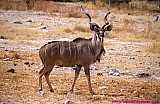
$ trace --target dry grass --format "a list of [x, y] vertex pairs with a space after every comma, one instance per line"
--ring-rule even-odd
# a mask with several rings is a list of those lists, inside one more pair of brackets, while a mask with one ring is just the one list
[[148, 47], [147, 51], [154, 53], [158, 53], [159, 55], [160, 51], [160, 41], [153, 41], [149, 47]]
[[160, 39], [160, 34], [159, 36], [160, 32], [159, 30], [160, 26], [160, 23], [158, 22], [153, 22], [149, 19], [146, 19], [146, 21], [144, 17], [145, 22], [143, 23], [145, 24], [142, 28], [142, 25], [141, 28], [143, 31], [139, 31], [139, 29], [135, 26], [140, 25], [141, 25], [143, 24], [138, 24], [137, 21], [130, 18], [126, 18], [128, 17], [124, 18], [119, 24], [121, 25], [118, 27], [114, 27], [112, 32], [109, 37], [112, 38], [117, 38], [124, 41], [147, 41], [151, 42], [151, 44], [148, 48], [147, 51], [155, 53], [160, 53], [160, 47], [159, 49], [160, 45], [159, 43]]
[[64, 33], [62, 32], [69, 33], [73, 33], [73, 34], [77, 32], [80, 33], [78, 32], [89, 33], [90, 32], [89, 28], [81, 25], [78, 25], [73, 27], [67, 28], [62, 28], [56, 31], [58, 32], [55, 33]]
[[3, 36], [7, 38], [7, 39], [16, 40], [22, 40], [35, 39], [37, 35], [41, 34], [42, 33], [34, 29], [25, 27], [24, 25], [20, 25], [7, 23], [1, 23], [4, 25], [1, 25], [0, 32], [0, 36]]
[[110, 37], [117, 38], [125, 40], [132, 40], [130, 39], [135, 40], [160, 40], [160, 34], [159, 36], [160, 32], [159, 30], [160, 26], [160, 23], [158, 22], [153, 22], [153, 18], [152, 16], [148, 17], [149, 16], [143, 17], [141, 17], [142, 21], [137, 18], [136, 16], [132, 16], [132, 17], [127, 15], [126, 16], [122, 18], [121, 16], [121, 18], [118, 22], [114, 23], [113, 24], [112, 36]]
[[0, 54], [0, 59], [5, 60], [20, 60], [18, 59], [23, 60], [36, 60], [34, 61], [39, 60], [39, 57], [37, 53], [29, 52], [25, 52], [11, 51], [7, 50], [9, 51], [1, 51]]
[[5, 0], [1, 0], [0, 3], [0, 9], [9, 10], [26, 10], [26, 6], [25, 2], [21, 1], [13, 1]]
[[74, 31], [82, 32], [86, 32], [89, 33], [90, 31], [91, 30], [87, 27], [79, 25], [78, 25], [74, 27]]
[[22, 57], [15, 51], [10, 51], [6, 52], [2, 51], [0, 53], [0, 59], [8, 59], [6, 58], [11, 59], [21, 59]]
[[68, 12], [66, 15], [66, 17], [81, 18], [83, 16], [81, 12], [80, 14], [80, 10], [79, 12], [75, 11], [70, 11], [72, 12]]
[[63, 31], [66, 33], [73, 33], [72, 29], [68, 28], [64, 28]]
[[[90, 33], [89, 29], [84, 26], [78, 25], [79, 26], [70, 27], [60, 28], [54, 31], [54, 37], [55, 35], [56, 37], [55, 38], [59, 37], [60, 38], [64, 38], [73, 39], [79, 37], [83, 37], [87, 38], [91, 37], [91, 33]], [[53, 32], [49, 32], [50, 36], [51, 34], [52, 36]]]

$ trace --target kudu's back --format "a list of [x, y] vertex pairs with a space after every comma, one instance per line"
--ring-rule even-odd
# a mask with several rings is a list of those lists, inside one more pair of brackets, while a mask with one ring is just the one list
[[77, 42], [67, 41], [54, 41], [47, 44], [46, 44], [40, 48], [39, 54], [43, 64], [46, 66], [51, 65], [55, 65], [70, 66], [74, 66], [79, 64], [80, 65], [88, 65], [94, 63], [93, 58], [95, 58], [95, 49], [91, 46], [91, 42], [87, 42], [87, 41], [76, 43]]

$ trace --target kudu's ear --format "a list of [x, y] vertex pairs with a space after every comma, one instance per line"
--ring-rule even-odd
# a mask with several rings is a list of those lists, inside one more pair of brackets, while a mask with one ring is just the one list
[[105, 31], [111, 31], [113, 26], [112, 25], [108, 25], [105, 29]]
[[90, 27], [91, 31], [95, 31], [99, 29], [97, 28], [101, 28], [95, 23], [90, 23]]

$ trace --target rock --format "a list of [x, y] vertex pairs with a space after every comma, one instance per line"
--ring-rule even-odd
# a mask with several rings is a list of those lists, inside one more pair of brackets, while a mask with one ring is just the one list
[[3, 50], [6, 51], [10, 51], [7, 49]]
[[116, 50], [112, 48], [111, 48], [108, 50]]
[[4, 36], [0, 36], [0, 39], [8, 39]]
[[30, 67], [30, 63], [28, 62], [23, 63], [26, 65], [28, 65], [28, 67]]
[[66, 104], [75, 104], [75, 103], [69, 100], [67, 100], [63, 103]]
[[23, 64], [28, 65], [29, 65], [29, 62], [26, 62]]
[[133, 59], [134, 61], [135, 57], [131, 57], [128, 59]]
[[17, 66], [16, 62], [15, 64], [14, 62], [14, 66]]
[[149, 67], [147, 67], [147, 69], [152, 69]]
[[6, 72], [16, 73], [15, 72], [15, 70], [13, 69], [11, 69]]
[[97, 76], [103, 76], [103, 73], [97, 73]]
[[149, 73], [145, 73], [143, 72], [136, 75], [136, 76], [140, 78], [143, 78], [151, 76]]
[[112, 75], [114, 76], [120, 76], [120, 73], [117, 72]]
[[6, 61], [12, 61], [12, 59], [8, 58], [6, 58], [2, 60]]
[[22, 24], [22, 22], [18, 21], [13, 22], [16, 24]]
[[138, 52], [142, 52], [139, 50], [135, 51]]
[[131, 13], [128, 13], [128, 15], [131, 15]]
[[99, 70], [95, 67], [97, 66], [91, 65], [90, 68], [90, 70]]
[[48, 27], [44, 26], [39, 29], [48, 29], [46, 28]]
[[28, 20], [25, 22], [34, 22], [32, 20]]
[[108, 71], [109, 75], [117, 76], [121, 75], [120, 74], [119, 70], [115, 69], [111, 69], [110, 71], [109, 69], [109, 73]]
[[101, 89], [106, 89], [108, 87], [104, 86], [102, 86], [98, 88], [100, 89], [103, 90]]
[[36, 63], [33, 62], [29, 65], [34, 65]]

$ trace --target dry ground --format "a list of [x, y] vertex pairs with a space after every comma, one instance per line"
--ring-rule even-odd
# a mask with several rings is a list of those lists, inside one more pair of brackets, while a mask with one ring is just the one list
[[[87, 38], [91, 36], [88, 27], [87, 18], [75, 18], [63, 16], [57, 13], [49, 14], [45, 12], [21, 11], [14, 11], [10, 10], [8, 11], [0, 10], [0, 49], [0, 102], [3, 102], [11, 104], [23, 103], [34, 104], [61, 104], [68, 100], [72, 101], [77, 104], [108, 104], [112, 103], [112, 100], [131, 99], [140, 99], [151, 100], [160, 99], [160, 56], [159, 51], [152, 51], [160, 46], [154, 47], [152, 45], [153, 41], [159, 44], [159, 22], [155, 23], [152, 22], [152, 16], [140, 15], [117, 14], [113, 12], [111, 19], [114, 27], [112, 32], [109, 36], [109, 38], [105, 38], [104, 44], [106, 52], [100, 63], [96, 63], [96, 69], [91, 70], [91, 74], [92, 86], [97, 95], [90, 95], [86, 79], [83, 70], [76, 84], [74, 93], [72, 94], [68, 93], [73, 81], [75, 71], [70, 68], [54, 68], [50, 77], [53, 86], [55, 90], [54, 93], [49, 92], [45, 79], [43, 82], [44, 90], [44, 95], [40, 96], [37, 92], [38, 88], [38, 72], [42, 66], [38, 54], [38, 50], [41, 46], [49, 41], [56, 40], [71, 40], [77, 37], [85, 37]], [[102, 16], [106, 12], [98, 10], [93, 12], [95, 16], [94, 21], [102, 24], [103, 20]], [[107, 73], [111, 69], [116, 69], [120, 71], [120, 76], [112, 76]], [[139, 78], [135, 75], [142, 72], [149, 73], [150, 76], [145, 78]], [[6, 72], [11, 69], [15, 69], [15, 73]]]

